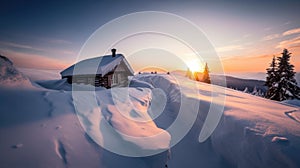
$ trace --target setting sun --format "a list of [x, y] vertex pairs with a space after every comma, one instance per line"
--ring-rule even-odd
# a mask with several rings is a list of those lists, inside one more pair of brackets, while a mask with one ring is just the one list
[[197, 62], [199, 61], [190, 61], [186, 63], [188, 67], [190, 70], [190, 71], [195, 72], [202, 72], [203, 71], [202, 64], [200, 63]]

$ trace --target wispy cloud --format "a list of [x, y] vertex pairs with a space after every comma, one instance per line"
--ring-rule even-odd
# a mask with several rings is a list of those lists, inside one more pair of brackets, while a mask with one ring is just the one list
[[262, 38], [262, 41], [267, 41], [279, 38], [281, 37], [281, 34], [273, 34], [266, 36]]
[[282, 48], [280, 49], [285, 48], [294, 47], [295, 45], [299, 45], [300, 43], [300, 36], [297, 36], [297, 37], [287, 40], [282, 41], [275, 47], [278, 48]]
[[66, 63], [56, 59], [47, 57], [47, 56], [35, 54], [31, 54], [13, 51], [11, 50], [0, 50], [2, 55], [4, 55], [11, 59], [17, 67], [29, 68], [44, 69], [62, 69], [66, 67], [67, 65]]
[[275, 34], [271, 34], [266, 36], [262, 38], [262, 41], [267, 41], [276, 39], [287, 36], [291, 35], [298, 34], [300, 33], [300, 28], [294, 28], [296, 29], [291, 29], [282, 33], [283, 34], [277, 34], [279, 33]]
[[292, 29], [284, 32], [282, 35], [285, 36], [296, 34], [300, 33], [300, 28], [294, 28], [296, 29]]
[[4, 46], [17, 48], [26, 49], [34, 50], [39, 51], [44, 51], [43, 49], [34, 47], [29, 45], [20, 44], [11, 42], [0, 41], [0, 45], [4, 45]]
[[65, 40], [61, 39], [49, 39], [49, 42], [57, 44], [72, 44], [72, 42], [70, 41]]
[[227, 52], [232, 51], [245, 49], [244, 48], [242, 45], [227, 45], [229, 46], [225, 46], [216, 48], [216, 51], [219, 52]]
[[[52, 49], [41, 48], [28, 45], [20, 44], [11, 42], [1, 41], [0, 42], [0, 48], [4, 49], [3, 48], [2, 46], [1, 48], [1, 45], [4, 46], [11, 48], [12, 46], [12, 48], [27, 49], [25, 50], [39, 51], [41, 52], [50, 54], [51, 53], [57, 55], [76, 55], [76, 53], [74, 51], [62, 49], [50, 48]], [[62, 40], [61, 42], [63, 42]]]

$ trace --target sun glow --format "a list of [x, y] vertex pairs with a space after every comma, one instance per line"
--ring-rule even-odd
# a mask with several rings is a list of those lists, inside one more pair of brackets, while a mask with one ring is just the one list
[[190, 61], [186, 63], [188, 67], [190, 70], [190, 71], [195, 72], [202, 72], [203, 71], [202, 64], [200, 63], [197, 62], [199, 61]]

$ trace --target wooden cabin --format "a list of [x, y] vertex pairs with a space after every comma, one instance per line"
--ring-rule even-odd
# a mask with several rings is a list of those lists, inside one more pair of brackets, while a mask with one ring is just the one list
[[89, 59], [83, 60], [71, 66], [64, 70], [60, 73], [62, 78], [62, 79], [67, 78], [68, 83], [87, 84], [93, 85], [97, 87], [101, 86], [102, 87], [109, 88], [117, 86], [126, 86], [128, 83], [128, 76], [133, 76], [134, 72], [124, 56], [121, 54], [116, 54], [116, 50], [112, 48], [112, 55], [107, 55]]

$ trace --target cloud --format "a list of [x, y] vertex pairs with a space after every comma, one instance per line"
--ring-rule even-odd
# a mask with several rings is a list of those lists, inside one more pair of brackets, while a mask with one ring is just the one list
[[[59, 55], [75, 55], [77, 54], [73, 51], [69, 50], [62, 49], [64, 50], [56, 49], [51, 49], [39, 48], [28, 45], [26, 45], [15, 43], [10, 42], [0, 41], [0, 45], [4, 46], [8, 47], [24, 49], [29, 50], [36, 51], [40, 51], [44, 53], [47, 53], [49, 56], [49, 52], [50, 54]], [[58, 43], [63, 43], [64, 41], [60, 41], [59, 39]], [[67, 42], [67, 41], [64, 42], [68, 43]], [[1, 46], [0, 47], [1, 50]]]
[[219, 52], [227, 52], [232, 51], [245, 49], [244, 48], [242, 45], [227, 45], [229, 46], [225, 46], [216, 48], [216, 51]]
[[27, 45], [20, 44], [16, 43], [8, 42], [0, 41], [0, 44], [8, 47], [11, 47], [25, 49], [29, 49], [39, 51], [43, 51], [43, 49], [37, 48]]
[[300, 48], [300, 44], [296, 45], [294, 45], [289, 48], [293, 48], [292, 49]]
[[56, 59], [47, 57], [42, 55], [32, 54], [25, 53], [13, 51], [11, 50], [1, 50], [1, 55], [3, 55], [7, 57], [12, 60], [14, 64], [18, 67], [26, 68], [45, 69], [62, 69], [66, 67], [67, 67], [68, 64]]
[[70, 41], [59, 39], [49, 39], [49, 42], [57, 44], [72, 44], [72, 42]]
[[292, 29], [284, 32], [282, 35], [285, 36], [296, 34], [300, 33], [300, 28], [294, 28], [296, 29]]
[[278, 48], [282, 48], [280, 49], [285, 48], [290, 48], [300, 44], [300, 36], [287, 40], [282, 41], [275, 47]]
[[267, 36], [266, 36], [262, 38], [262, 41], [267, 41], [279, 38], [282, 36], [279, 34], [272, 34]]
[[262, 41], [267, 41], [279, 38], [286, 36], [292, 35], [300, 33], [300, 28], [297, 28], [293, 29], [286, 31], [281, 34], [273, 34], [266, 36], [262, 38]]

